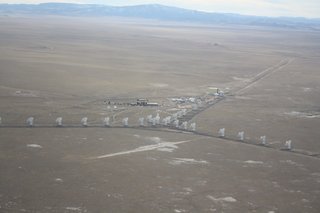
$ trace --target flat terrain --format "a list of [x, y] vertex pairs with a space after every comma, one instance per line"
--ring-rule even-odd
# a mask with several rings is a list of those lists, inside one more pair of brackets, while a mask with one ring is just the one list
[[[2, 122], [0, 129], [0, 211], [7, 212], [221, 212], [319, 212], [320, 186], [319, 134], [320, 118], [320, 77], [319, 73], [320, 37], [319, 32], [288, 29], [259, 28], [193, 25], [109, 18], [96, 19], [49, 17], [0, 17], [0, 115]], [[225, 99], [194, 117], [199, 132], [216, 135], [219, 128], [226, 128], [226, 135], [234, 139], [239, 131], [245, 131], [245, 140], [258, 142], [259, 136], [266, 135], [270, 148], [193, 134], [160, 129], [108, 128], [40, 128], [41, 125], [54, 124], [56, 117], [62, 116], [66, 125], [78, 125], [83, 116], [89, 117], [89, 126], [102, 123], [102, 117], [110, 116], [114, 125], [121, 125], [122, 118], [129, 117], [129, 125], [137, 125], [139, 117], [151, 114], [169, 115], [172, 106], [167, 99], [173, 97], [200, 96], [207, 93], [209, 87], [219, 87], [225, 92]], [[125, 99], [148, 98], [159, 102], [162, 106], [150, 108], [137, 107], [109, 108], [103, 101], [114, 98]], [[289, 152], [279, 151], [286, 140], [292, 140], [294, 150], [313, 153], [314, 157]], [[29, 116], [33, 116], [39, 128], [8, 128], [8, 126], [21, 126]]]

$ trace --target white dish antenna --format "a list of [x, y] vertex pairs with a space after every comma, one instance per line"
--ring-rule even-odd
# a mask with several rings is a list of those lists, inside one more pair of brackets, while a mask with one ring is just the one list
[[33, 117], [29, 117], [26, 121], [26, 122], [29, 127], [33, 127], [34, 125], [34, 118]]
[[219, 137], [223, 137], [221, 138], [225, 137], [225, 128], [220, 128], [222, 129], [219, 129], [218, 133]]
[[56, 126], [58, 127], [62, 127], [63, 125], [62, 121], [63, 121], [62, 117], [58, 117], [56, 120]]
[[87, 127], [88, 125], [88, 118], [87, 117], [83, 117], [81, 120], [81, 124], [83, 127]]

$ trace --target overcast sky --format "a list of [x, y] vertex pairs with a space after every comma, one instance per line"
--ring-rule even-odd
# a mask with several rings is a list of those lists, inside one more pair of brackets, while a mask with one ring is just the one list
[[89, 3], [95, 4], [118, 5], [130, 5], [145, 4], [154, 3], [180, 7], [190, 9], [212, 12], [224, 12], [246, 14], [251, 15], [274, 16], [295, 16], [315, 18], [320, 18], [320, 0], [0, 0], [0, 3], [32, 3], [55, 2]]

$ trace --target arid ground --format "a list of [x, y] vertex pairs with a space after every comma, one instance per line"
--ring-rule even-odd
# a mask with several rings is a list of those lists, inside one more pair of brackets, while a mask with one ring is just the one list
[[[214, 212], [320, 212], [320, 74], [320, 35], [318, 31], [292, 29], [228, 26], [215, 26], [110, 18], [22, 17], [0, 17], [0, 30], [0, 212]], [[225, 99], [200, 113], [191, 120], [197, 124], [197, 133], [180, 131], [164, 128], [105, 128], [92, 126], [101, 123], [104, 116], [110, 116], [115, 127], [121, 125], [122, 118], [129, 117], [129, 126], [138, 126], [138, 118], [150, 114], [168, 115], [175, 106], [167, 100], [173, 97], [200, 96], [207, 93], [209, 87], [217, 87], [225, 92]], [[144, 98], [161, 103], [159, 107], [129, 107], [109, 108], [104, 101], [111, 99], [132, 99]], [[238, 131], [245, 131], [245, 143], [214, 137], [220, 128], [226, 128], [226, 138], [236, 139]], [[65, 128], [44, 127], [53, 124], [58, 116], [63, 117]], [[89, 120], [89, 128], [75, 127], [85, 115]], [[292, 140], [293, 151], [281, 151], [286, 140]], [[26, 119], [31, 116], [35, 117], [35, 128], [25, 127]], [[268, 147], [255, 145], [264, 134], [267, 138]]]

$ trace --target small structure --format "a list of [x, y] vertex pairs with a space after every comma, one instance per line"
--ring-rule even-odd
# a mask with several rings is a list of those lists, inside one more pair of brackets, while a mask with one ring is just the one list
[[149, 102], [151, 103], [148, 102], [146, 106], [159, 106], [159, 104], [155, 102]]
[[136, 106], [159, 106], [159, 104], [155, 102], [149, 102], [148, 99], [137, 99], [136, 103], [132, 103], [129, 105]]
[[137, 99], [136, 105], [137, 104], [139, 106], [147, 106], [148, 102], [148, 99]]
[[207, 94], [209, 95], [213, 95], [213, 96], [219, 93], [220, 89], [219, 91], [219, 88], [213, 87], [209, 87], [207, 90]]

